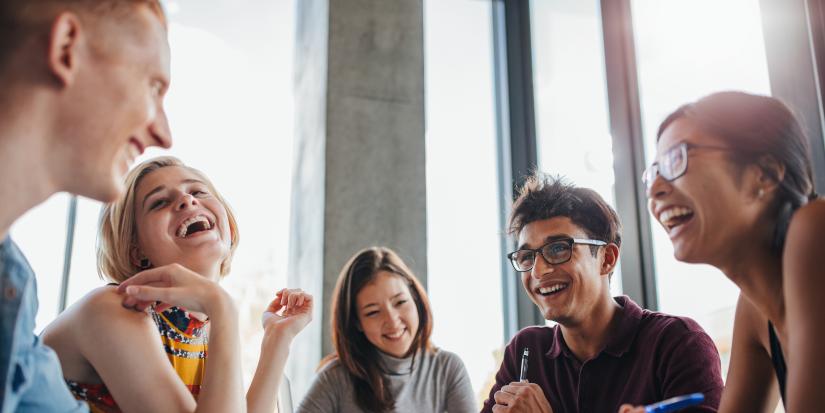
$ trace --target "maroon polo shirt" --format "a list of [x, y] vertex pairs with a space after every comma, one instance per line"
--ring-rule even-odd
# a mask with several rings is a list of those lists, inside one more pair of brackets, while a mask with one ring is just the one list
[[482, 412], [491, 412], [495, 403], [493, 396], [501, 387], [518, 380], [523, 349], [530, 348], [527, 379], [541, 387], [555, 413], [591, 412], [596, 413], [616, 413], [621, 404], [645, 405], [683, 394], [703, 392], [706, 401], [701, 405], [680, 412], [717, 412], [723, 387], [719, 355], [711, 339], [695, 321], [685, 317], [678, 317], [642, 309], [627, 296], [614, 298], [621, 308], [618, 312], [605, 348], [594, 358], [583, 363], [578, 361], [567, 346], [560, 327], [527, 327], [515, 335], [506, 348], [502, 364], [496, 376], [496, 382], [483, 406]]

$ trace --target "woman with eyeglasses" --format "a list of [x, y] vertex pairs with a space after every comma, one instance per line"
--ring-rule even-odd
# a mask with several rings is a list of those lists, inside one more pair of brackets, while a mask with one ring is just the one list
[[356, 253], [343, 267], [332, 296], [331, 319], [332, 339], [335, 351], [324, 360], [318, 374], [297, 410], [299, 413], [402, 412], [464, 413], [479, 411], [463, 362], [456, 354], [434, 347], [430, 342], [433, 318], [426, 292], [411, 271], [396, 253], [388, 248], [372, 247]]
[[[819, 240], [825, 232], [825, 202], [818, 200], [814, 190], [808, 142], [798, 121], [783, 103], [774, 98], [737, 92], [720, 92], [682, 106], [666, 118], [659, 128], [656, 161], [644, 174], [650, 210], [669, 235], [677, 259], [684, 262], [709, 264], [719, 269], [741, 289], [736, 311], [730, 366], [719, 412], [773, 412], [779, 396], [789, 412], [825, 412], [825, 378], [825, 354], [821, 347], [825, 339], [825, 315], [820, 297], [825, 291], [825, 277], [819, 260], [825, 250]], [[621, 412], [643, 412], [624, 405]]]

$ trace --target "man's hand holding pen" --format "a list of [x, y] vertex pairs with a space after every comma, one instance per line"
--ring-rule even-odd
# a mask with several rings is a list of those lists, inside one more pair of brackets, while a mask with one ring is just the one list
[[529, 353], [529, 348], [525, 348], [522, 355], [520, 367], [519, 381], [504, 386], [494, 394], [494, 399], [496, 403], [492, 410], [494, 412], [509, 412], [552, 413], [553, 411], [541, 387], [528, 381], [527, 377]]
[[514, 382], [504, 386], [494, 394], [495, 405], [491, 410], [496, 413], [504, 412], [513, 413], [519, 412], [540, 413], [552, 413], [553, 411], [541, 387], [536, 384], [524, 381], [520, 382]]

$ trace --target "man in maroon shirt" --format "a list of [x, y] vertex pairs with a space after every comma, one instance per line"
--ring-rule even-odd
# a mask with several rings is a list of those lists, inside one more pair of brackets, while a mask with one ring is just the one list
[[[482, 412], [551, 412], [562, 413], [585, 412], [604, 413], [617, 412], [621, 404], [645, 405], [683, 394], [701, 392], [706, 397], [704, 403], [683, 412], [716, 412], [723, 387], [718, 353], [712, 341], [699, 325], [689, 318], [672, 316], [642, 309], [627, 296], [611, 298], [609, 282], [618, 260], [621, 241], [618, 217], [614, 210], [594, 191], [565, 184], [557, 179], [534, 175], [527, 180], [513, 206], [510, 221], [510, 231], [517, 239], [517, 250], [507, 256], [521, 276], [524, 290], [546, 318], [558, 324], [552, 327], [529, 327], [520, 331], [507, 346], [503, 361]], [[525, 382], [518, 381], [524, 349], [529, 349]]]

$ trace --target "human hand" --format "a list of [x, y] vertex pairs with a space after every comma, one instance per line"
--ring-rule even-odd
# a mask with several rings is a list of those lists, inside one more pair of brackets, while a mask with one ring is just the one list
[[623, 404], [619, 409], [618, 413], [645, 413], [645, 408], [642, 406], [633, 406], [629, 404]]
[[509, 413], [526, 412], [533, 413], [553, 413], [553, 410], [539, 385], [526, 382], [514, 382], [504, 386], [494, 394], [494, 398], [496, 405], [491, 409], [495, 413], [507, 412]]
[[313, 296], [299, 289], [282, 289], [277, 293], [275, 298], [262, 315], [262, 325], [265, 330], [276, 330], [280, 334], [285, 334], [294, 337], [312, 320]]
[[179, 264], [171, 264], [139, 272], [122, 283], [118, 287], [118, 292], [125, 295], [122, 304], [126, 308], [142, 311], [156, 302], [161, 302], [155, 311], [161, 311], [160, 307], [165, 308], [172, 305], [184, 308], [189, 311], [200, 312], [212, 317], [216, 311], [220, 311], [232, 306], [231, 298], [218, 284], [197, 273], [186, 268]]

